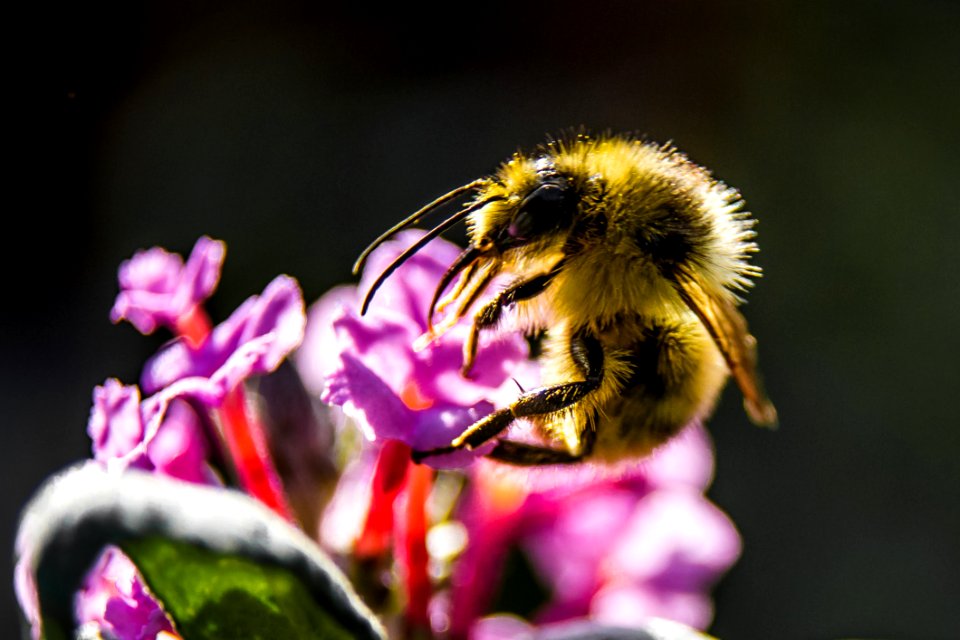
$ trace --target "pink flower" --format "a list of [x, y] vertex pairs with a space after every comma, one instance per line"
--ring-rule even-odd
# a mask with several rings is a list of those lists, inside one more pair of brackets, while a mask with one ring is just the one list
[[[333, 291], [311, 308], [307, 337], [296, 361], [308, 386], [320, 392], [322, 401], [343, 407], [346, 414], [355, 419], [366, 437], [372, 441], [399, 440], [418, 450], [447, 445], [468, 426], [491, 411], [498, 401], [518, 392], [512, 378], [528, 375], [526, 342], [517, 334], [487, 334], [482, 338], [475, 366], [476, 376], [468, 380], [461, 376], [462, 348], [468, 327], [459, 325], [422, 351], [414, 350], [413, 343], [427, 331], [426, 314], [436, 283], [460, 250], [446, 241], [435, 240], [410, 259], [383, 284], [365, 316], [358, 316], [355, 292], [344, 287]], [[410, 231], [383, 245], [369, 258], [359, 290], [364, 293], [371, 282], [401, 251], [421, 237], [422, 232]], [[426, 463], [441, 468], [464, 466], [494, 446], [431, 458]]]
[[217, 396], [209, 397], [202, 380], [191, 380], [195, 385], [181, 384], [174, 391], [180, 394], [158, 394], [140, 403], [140, 390], [135, 386], [125, 386], [115, 379], [110, 379], [94, 390], [93, 406], [88, 424], [88, 432], [93, 443], [94, 458], [110, 468], [119, 470], [131, 466], [195, 483], [212, 484], [215, 478], [206, 463], [209, 446], [198, 415], [187, 399], [191, 397], [215, 403]]
[[183, 338], [177, 339], [164, 347], [147, 362], [141, 377], [141, 386], [145, 392], [152, 393], [187, 378], [204, 378], [220, 392], [226, 393], [249, 377], [273, 371], [287, 355], [301, 343], [306, 322], [302, 294], [296, 281], [288, 276], [279, 276], [266, 286], [261, 295], [248, 298], [227, 320], [216, 326], [198, 347]]
[[154, 640], [161, 630], [173, 634], [173, 628], [163, 611], [144, 588], [135, 567], [130, 560], [116, 549], [112, 548], [106, 551], [89, 574], [77, 599], [76, 614], [79, 624], [95, 624], [115, 637], [125, 640]]
[[470, 493], [461, 506], [461, 516], [470, 537], [466, 551], [454, 569], [452, 628], [454, 636], [465, 635], [478, 617], [487, 614], [509, 549], [523, 552], [550, 597], [534, 616], [540, 624], [586, 618], [600, 623], [638, 628], [653, 618], [670, 619], [702, 630], [712, 621], [711, 587], [740, 556], [740, 539], [730, 519], [703, 496], [712, 475], [712, 457], [709, 439], [702, 427], [694, 425], [624, 475], [570, 475], [564, 470], [539, 470], [539, 475], [554, 475], [552, 486], [543, 478], [534, 482], [542, 486], [532, 489], [528, 478], [491, 468], [476, 467]]
[[150, 334], [160, 325], [173, 329], [178, 321], [189, 314], [195, 306], [210, 296], [218, 283], [225, 252], [225, 244], [203, 236], [197, 242], [186, 264], [179, 255], [171, 253], [159, 247], [139, 252], [121, 265], [119, 272], [120, 292], [109, 317], [115, 323], [126, 320], [135, 326], [141, 333]]

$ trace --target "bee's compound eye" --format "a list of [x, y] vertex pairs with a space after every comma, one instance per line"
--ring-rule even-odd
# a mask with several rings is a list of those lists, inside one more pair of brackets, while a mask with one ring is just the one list
[[515, 240], [528, 240], [542, 233], [569, 225], [576, 208], [575, 196], [565, 182], [551, 182], [538, 187], [522, 200], [516, 215], [507, 230], [509, 237]]

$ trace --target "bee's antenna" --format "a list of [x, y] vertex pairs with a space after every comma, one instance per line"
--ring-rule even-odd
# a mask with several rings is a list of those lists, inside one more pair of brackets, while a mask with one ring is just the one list
[[353, 266], [353, 275], [359, 274], [370, 254], [384, 242], [400, 231], [418, 222], [429, 213], [438, 207], [469, 191], [480, 188], [489, 184], [489, 179], [479, 179], [457, 188], [438, 198], [383, 233], [363, 251]]
[[428, 243], [450, 227], [459, 222], [475, 211], [491, 202], [506, 199], [501, 196], [495, 196], [476, 202], [470, 206], [454, 214], [429, 231], [415, 243], [398, 256], [376, 279], [366, 294], [360, 309], [360, 315], [364, 315], [375, 293], [387, 278], [408, 259], [414, 255]]

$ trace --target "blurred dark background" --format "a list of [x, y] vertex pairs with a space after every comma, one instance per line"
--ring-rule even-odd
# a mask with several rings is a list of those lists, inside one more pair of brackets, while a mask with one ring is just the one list
[[[46, 5], [7, 18], [16, 54], [8, 57], [9, 195], [5, 216], [0, 390], [4, 483], [0, 548], [11, 549], [17, 510], [46, 475], [88, 454], [85, 426], [93, 387], [112, 375], [131, 383], [160, 340], [108, 322], [118, 264], [138, 249], [158, 244], [186, 254], [201, 233], [226, 240], [230, 251], [211, 311], [219, 319], [281, 271], [298, 277], [309, 300], [348, 278], [351, 261], [378, 231], [435, 196], [491, 170], [512, 152], [571, 126], [638, 132], [676, 145], [742, 192], [758, 218], [764, 276], [745, 311], [758, 338], [768, 387], [781, 412], [781, 429], [772, 433], [750, 427], [731, 388], [711, 424], [719, 455], [712, 497], [737, 522], [745, 542], [745, 554], [716, 592], [715, 634], [726, 638], [957, 637], [960, 594], [960, 365], [960, 269], [960, 200], [957, 196], [960, 140], [960, 3], [944, 0], [719, 3], [614, 1], [490, 2], [421, 14], [406, 3], [374, 10], [364, 3], [283, 2], [146, 2]], [[17, 629], [10, 579], [0, 585], [0, 628]]]

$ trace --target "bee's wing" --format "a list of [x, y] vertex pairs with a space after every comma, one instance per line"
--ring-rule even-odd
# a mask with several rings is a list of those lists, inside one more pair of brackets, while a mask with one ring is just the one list
[[773, 428], [777, 422], [777, 411], [765, 393], [757, 371], [756, 340], [749, 332], [746, 321], [734, 304], [731, 296], [718, 296], [709, 294], [696, 277], [681, 272], [676, 279], [678, 292], [687, 306], [699, 317], [721, 351], [735, 380], [744, 396], [744, 407], [753, 423]]

